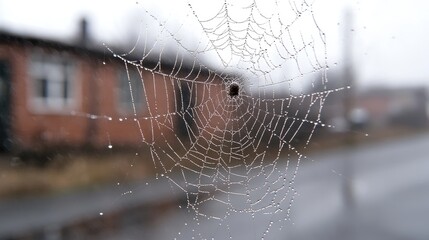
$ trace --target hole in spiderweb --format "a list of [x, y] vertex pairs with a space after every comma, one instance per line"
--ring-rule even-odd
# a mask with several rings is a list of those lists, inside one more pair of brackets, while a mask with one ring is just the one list
[[228, 95], [231, 97], [235, 97], [239, 95], [240, 87], [237, 83], [231, 83], [229, 86], [229, 90]]

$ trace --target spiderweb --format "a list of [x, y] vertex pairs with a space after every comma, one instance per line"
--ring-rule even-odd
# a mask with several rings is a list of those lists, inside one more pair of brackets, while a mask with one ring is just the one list
[[[281, 215], [280, 221], [290, 220], [291, 207], [297, 192], [294, 186], [300, 163], [306, 157], [301, 152], [306, 148], [318, 127], [333, 127], [323, 123], [320, 116], [325, 99], [332, 93], [342, 89], [321, 89], [314, 86], [325, 86], [327, 65], [325, 35], [317, 24], [310, 1], [259, 1], [255, 0], [235, 1], [188, 2], [184, 4], [186, 11], [166, 16], [150, 11], [143, 6], [144, 20], [133, 48], [123, 54], [111, 49], [115, 57], [123, 61], [130, 98], [129, 104], [141, 143], [148, 147], [154, 165], [161, 177], [167, 178], [173, 187], [186, 194], [186, 206], [195, 213], [195, 219], [215, 219], [221, 222], [233, 214], [266, 215]], [[269, 222], [264, 237], [274, 222]]]

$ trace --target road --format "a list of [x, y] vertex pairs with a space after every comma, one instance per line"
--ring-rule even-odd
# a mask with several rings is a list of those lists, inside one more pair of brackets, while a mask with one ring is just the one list
[[[183, 193], [170, 184], [166, 179], [135, 183], [127, 186], [110, 186], [56, 196], [47, 196], [39, 198], [0, 202], [0, 239], [14, 239], [6, 237], [43, 229], [47, 231], [44, 237], [36, 239], [83, 239], [78, 237], [74, 238], [65, 238], [58, 235], [62, 227], [87, 219], [99, 220], [112, 214], [116, 214], [117, 223], [115, 231], [105, 231], [110, 227], [101, 228], [97, 238], [92, 237], [86, 239], [120, 240], [163, 239], [228, 239], [249, 240], [256, 239], [319, 240], [378, 239], [382, 240], [429, 239], [429, 134], [396, 140], [385, 143], [369, 144], [351, 149], [333, 150], [311, 155], [301, 163], [294, 187], [297, 193], [291, 206], [290, 219], [286, 219], [285, 212], [274, 214], [260, 214], [232, 213], [223, 221], [200, 218], [196, 222], [194, 212], [178, 205], [176, 199], [183, 199]], [[150, 215], [150, 220], [137, 223], [123, 219], [133, 219], [135, 214], [147, 214], [153, 204], [168, 201], [174, 202], [174, 206], [160, 212], [152, 211], [155, 216]], [[218, 205], [207, 205], [204, 210], [214, 216], [226, 210]], [[344, 186], [350, 186], [350, 201], [345, 201]], [[284, 201], [279, 208], [288, 209], [290, 201]], [[345, 166], [353, 170], [348, 175]], [[138, 206], [150, 206], [142, 211]], [[49, 233], [53, 231], [57, 233], [54, 238]], [[122, 212], [124, 216], [131, 213], [130, 217], [117, 215]], [[264, 184], [256, 181], [255, 185]], [[227, 196], [218, 195], [219, 199]], [[285, 167], [278, 164], [279, 169]]]
[[[175, 203], [176, 199], [180, 199], [183, 194], [179, 191], [172, 191], [167, 180], [154, 180], [141, 181], [125, 185], [111, 184], [107, 186], [95, 186], [84, 190], [59, 194], [7, 200], [0, 201], [0, 239], [14, 239], [26, 234], [33, 236], [35, 233], [42, 232], [42, 238], [36, 234], [36, 237], [28, 237], [24, 239], [63, 239], [61, 236], [49, 237], [54, 231], [56, 235], [64, 229], [71, 225], [84, 221], [89, 224], [92, 221], [96, 223], [109, 215], [128, 211], [136, 208], [156, 205], [171, 201]], [[104, 233], [97, 233], [98, 236]], [[80, 239], [78, 237], [70, 239]]]
[[[195, 222], [193, 213], [184, 210], [173, 212], [165, 217], [153, 227], [151, 239], [258, 239], [316, 239], [320, 240], [345, 239], [405, 239], [429, 239], [429, 135], [392, 141], [385, 143], [369, 144], [356, 148], [330, 151], [311, 155], [302, 165], [299, 170], [295, 186], [298, 193], [292, 205], [291, 221], [278, 220], [285, 217], [280, 214], [252, 217], [248, 214], [232, 214], [226, 219], [220, 222], [201, 218]], [[352, 202], [344, 201], [344, 182], [349, 183]], [[138, 239], [139, 234], [134, 231], [132, 235], [124, 232], [120, 239]], [[344, 161], [354, 170], [348, 176], [344, 175]], [[209, 210], [215, 213], [221, 210], [213, 207]]]

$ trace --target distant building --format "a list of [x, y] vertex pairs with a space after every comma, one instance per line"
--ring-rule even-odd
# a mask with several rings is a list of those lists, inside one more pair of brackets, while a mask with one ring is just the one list
[[[82, 22], [83, 36], [78, 44], [71, 44], [28, 36], [24, 36], [0, 31], [0, 150], [36, 150], [54, 146], [81, 147], [104, 147], [110, 143], [123, 146], [139, 146], [144, 141], [148, 142], [163, 141], [168, 138], [175, 138], [182, 133], [195, 128], [194, 124], [203, 124], [214, 119], [204, 119], [197, 115], [193, 121], [186, 122], [193, 111], [185, 111], [208, 99], [209, 95], [221, 91], [220, 84], [215, 84], [209, 89], [208, 85], [195, 83], [199, 81], [221, 82], [221, 77], [206, 69], [193, 67], [193, 63], [182, 63], [178, 65], [144, 59], [143, 66], [167, 74], [158, 74], [123, 62], [104, 49], [91, 48], [87, 42], [86, 22]], [[208, 88], [204, 95], [196, 96], [192, 94], [199, 88]], [[173, 81], [168, 75], [185, 78], [196, 81]], [[131, 96], [130, 86], [133, 90]], [[128, 68], [128, 75], [125, 64]]]
[[[378, 129], [395, 126], [411, 127], [418, 128], [427, 126], [429, 122], [428, 115], [428, 100], [426, 88], [400, 88], [396, 89], [382, 88], [373, 88], [358, 92], [354, 98], [353, 107], [349, 121], [353, 121], [361, 127]], [[324, 121], [334, 126], [333, 130], [345, 131], [349, 128], [347, 121], [344, 116], [344, 92], [329, 99], [329, 96], [325, 103], [322, 117]]]
[[361, 93], [357, 99], [357, 105], [368, 112], [370, 123], [372, 127], [380, 127], [392, 125], [414, 127], [425, 127], [428, 123], [428, 115], [427, 110], [428, 98], [426, 89], [417, 87], [415, 88], [410, 87], [408, 88], [373, 88]]
[[[395, 126], [414, 127], [418, 128], [427, 126], [429, 122], [428, 115], [428, 106], [429, 101], [428, 94], [428, 89], [421, 87], [409, 87], [399, 88], [377, 87], [355, 90], [351, 107], [349, 119], [346, 119], [346, 108], [345, 103], [347, 94], [353, 94], [353, 92], [346, 89], [332, 93], [326, 98], [321, 116], [323, 122], [333, 125], [335, 127], [328, 130], [334, 131], [345, 132], [350, 128], [348, 121], [353, 121], [356, 127], [361, 127], [378, 129], [382, 128]], [[329, 81], [325, 86], [320, 84], [311, 89], [313, 91], [318, 91], [322, 92], [326, 90], [338, 89], [344, 87], [341, 74], [334, 72], [328, 76]]]

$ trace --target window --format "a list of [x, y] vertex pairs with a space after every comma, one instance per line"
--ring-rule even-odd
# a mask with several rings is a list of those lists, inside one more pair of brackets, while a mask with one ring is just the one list
[[57, 56], [50, 56], [37, 54], [31, 58], [30, 67], [31, 92], [30, 103], [31, 109], [37, 112], [48, 113], [53, 113], [68, 112], [74, 107], [76, 100], [74, 96], [73, 80], [74, 78], [74, 67], [72, 62], [65, 57]]
[[128, 75], [126, 69], [121, 69], [119, 73], [118, 90], [118, 112], [122, 114], [134, 114], [134, 106], [136, 113], [142, 113], [144, 109], [146, 100], [145, 99], [145, 94], [143, 84], [143, 79], [137, 70], [133, 70], [129, 69]]

